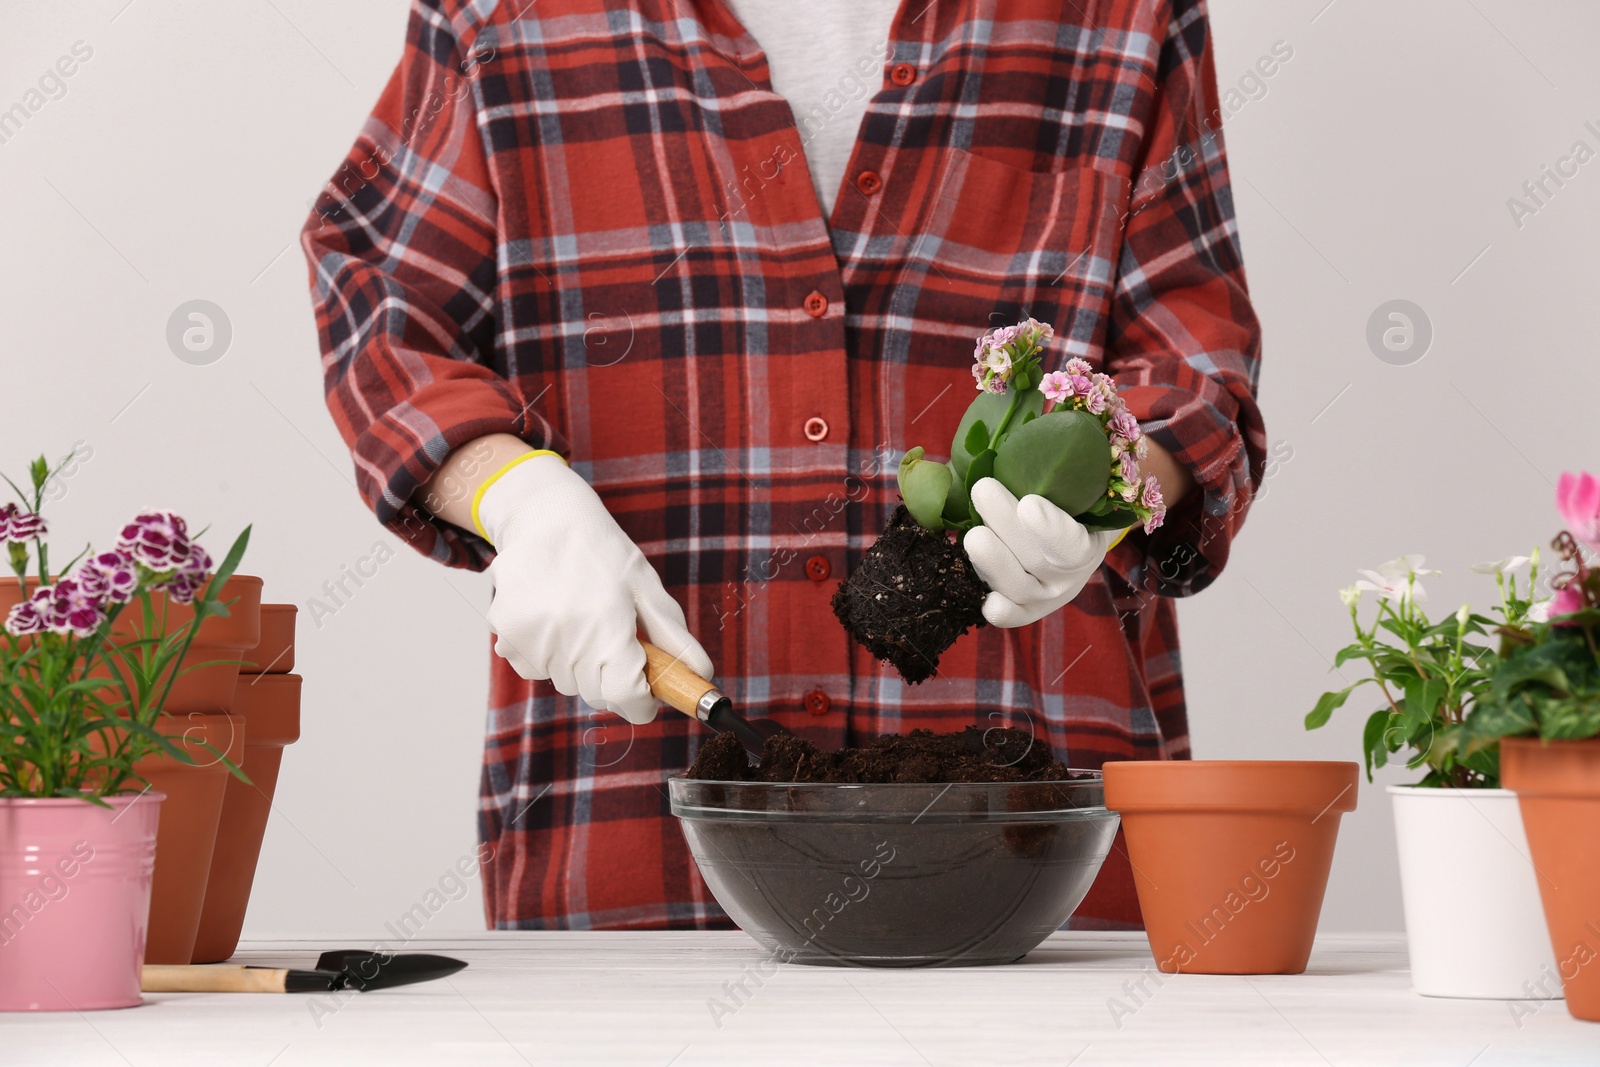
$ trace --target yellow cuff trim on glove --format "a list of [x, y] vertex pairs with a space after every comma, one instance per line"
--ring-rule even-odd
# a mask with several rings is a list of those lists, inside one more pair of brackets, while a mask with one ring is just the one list
[[490, 540], [488, 535], [480, 520], [479, 511], [482, 499], [487, 490], [514, 467], [532, 458], [545, 455], [554, 456], [566, 464], [567, 460], [554, 450], [540, 449], [522, 454], [504, 464], [477, 487], [471, 501], [471, 518], [476, 532], [486, 541]]
[[[1119, 532], [1117, 536], [1110, 544], [1107, 548], [1107, 552], [1115, 548], [1128, 534], [1134, 528], [1131, 526], [1125, 528]], [[476, 508], [474, 508], [474, 518], [476, 518]]]

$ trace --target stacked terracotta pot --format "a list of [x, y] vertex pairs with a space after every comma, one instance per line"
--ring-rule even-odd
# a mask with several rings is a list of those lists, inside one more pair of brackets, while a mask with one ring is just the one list
[[296, 607], [290, 603], [262, 605], [259, 645], [247, 653], [232, 697], [231, 716], [245, 731], [240, 766], [251, 782], [228, 776], [195, 942], [189, 960], [195, 963], [219, 962], [232, 956], [239, 940], [285, 747], [299, 739], [302, 677], [293, 672]]
[[[295, 606], [261, 604], [261, 579], [237, 575], [224, 586], [223, 601], [232, 600], [228, 616], [205, 620], [183, 663], [184, 669], [165, 703], [162, 730], [197, 761], [191, 766], [160, 755], [141, 761], [135, 769], [168, 798], [161, 810], [145, 961], [154, 964], [214, 962], [228, 958], [236, 946], [270, 809], [283, 747], [298, 738], [300, 677], [292, 674]], [[222, 752], [252, 779], [248, 784], [234, 776], [215, 752]], [[169, 628], [186, 622], [178, 605], [167, 605]]]

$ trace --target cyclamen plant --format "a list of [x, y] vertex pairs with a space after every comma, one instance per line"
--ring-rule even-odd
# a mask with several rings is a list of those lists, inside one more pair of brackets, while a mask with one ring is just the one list
[[[30, 465], [31, 493], [5, 478], [21, 502], [0, 506], [0, 538], [20, 591], [26, 589], [32, 565], [39, 588], [9, 609], [0, 638], [0, 796], [71, 796], [105, 804], [100, 798], [142, 781], [134, 772], [135, 762], [157, 752], [189, 764], [196, 761], [154, 728], [178, 673], [205, 665], [181, 666], [192, 641], [205, 618], [229, 614], [219, 594], [245, 551], [251, 530], [245, 528], [215, 571], [208, 551], [190, 536], [184, 519], [169, 511], [144, 511], [123, 527], [113, 549], [95, 554], [86, 548], [52, 581], [47, 523], [40, 513], [46, 487], [59, 471], [41, 457]], [[159, 591], [168, 602], [192, 606], [190, 622], [169, 629], [164, 605], [159, 611], [152, 594]], [[140, 614], [137, 636], [124, 637], [116, 622], [133, 605]], [[243, 773], [209, 744], [206, 748], [242, 779]]]
[[1545, 740], [1582, 740], [1600, 736], [1600, 570], [1591, 565], [1585, 553], [1600, 553], [1600, 480], [1589, 474], [1563, 474], [1557, 485], [1557, 506], [1569, 528], [1551, 542], [1566, 567], [1550, 582], [1554, 595], [1518, 623], [1502, 626], [1499, 656], [1490, 684], [1466, 720], [1459, 747], [1467, 759], [1496, 750], [1502, 737], [1539, 737]]
[[977, 341], [972, 370], [978, 392], [956, 429], [947, 463], [928, 461], [921, 446], [910, 449], [899, 466], [899, 486], [908, 510], [919, 525], [931, 530], [967, 530], [983, 521], [970, 504], [970, 490], [982, 477], [994, 477], [1017, 497], [1033, 493], [1044, 497], [1092, 529], [1122, 529], [1139, 522], [1147, 533], [1161, 526], [1167, 510], [1157, 480], [1139, 469], [1149, 447], [1136, 417], [1126, 408], [1113, 379], [1079, 357], [1067, 361], [1062, 371], [1043, 371], [1044, 346], [1053, 336], [1052, 326], [1032, 319], [984, 333]]

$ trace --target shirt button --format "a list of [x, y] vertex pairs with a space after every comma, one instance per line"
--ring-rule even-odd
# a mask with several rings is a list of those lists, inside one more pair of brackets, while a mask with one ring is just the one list
[[862, 172], [857, 178], [857, 187], [865, 195], [872, 195], [881, 190], [883, 184], [881, 176], [875, 171], [868, 170]]
[[820, 317], [827, 311], [829, 303], [826, 297], [818, 291], [812, 291], [805, 299], [803, 303], [804, 310], [812, 317]]
[[825, 714], [829, 711], [831, 704], [830, 699], [826, 693], [818, 688], [807, 693], [804, 698], [804, 704], [807, 711], [814, 716], [820, 716]]
[[891, 67], [890, 76], [892, 83], [898, 86], [906, 86], [912, 83], [916, 77], [916, 70], [911, 64], [899, 63]]
[[804, 434], [809, 441], [818, 442], [827, 437], [829, 429], [827, 422], [822, 418], [814, 416], [805, 422], [803, 429]]
[[821, 582], [828, 578], [831, 572], [831, 564], [827, 557], [820, 555], [815, 555], [806, 560], [805, 569], [806, 576], [815, 582]]

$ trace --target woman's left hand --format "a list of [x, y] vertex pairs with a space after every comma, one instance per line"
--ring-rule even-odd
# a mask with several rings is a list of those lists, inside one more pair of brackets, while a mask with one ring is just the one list
[[970, 499], [984, 523], [967, 531], [963, 544], [979, 576], [992, 590], [984, 601], [983, 614], [988, 623], [1005, 629], [1033, 623], [1073, 600], [1091, 578], [1122, 531], [1088, 529], [1043, 496], [1029, 495], [1019, 500], [995, 478], [983, 478], [973, 488]]

